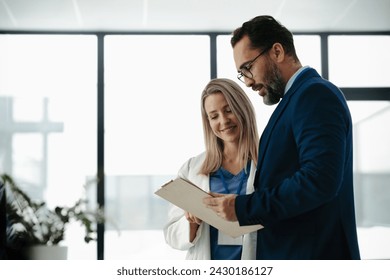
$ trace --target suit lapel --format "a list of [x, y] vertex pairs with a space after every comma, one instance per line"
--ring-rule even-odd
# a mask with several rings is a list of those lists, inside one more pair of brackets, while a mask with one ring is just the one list
[[312, 77], [319, 77], [319, 75], [314, 69], [310, 68], [301, 73], [296, 79], [291, 87], [286, 93], [272, 114], [265, 129], [264, 130], [260, 139], [259, 148], [258, 167], [259, 171], [261, 168], [267, 146], [268, 146], [273, 129], [275, 125], [286, 108], [287, 104], [289, 103], [291, 98], [304, 83], [308, 79]]
[[280, 103], [279, 103], [269, 119], [268, 123], [263, 132], [260, 139], [259, 146], [258, 168], [261, 169], [261, 165], [262, 165], [266, 149], [269, 143], [271, 133], [277, 121], [289, 102], [289, 97], [285, 96]]

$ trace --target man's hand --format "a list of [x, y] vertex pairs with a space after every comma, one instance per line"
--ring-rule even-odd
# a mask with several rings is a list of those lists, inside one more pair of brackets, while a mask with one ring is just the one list
[[217, 215], [229, 221], [237, 221], [237, 217], [235, 211], [235, 199], [237, 195], [233, 194], [227, 194], [209, 193], [214, 197], [208, 197], [203, 199], [204, 205], [205, 203], [206, 207], [212, 209], [215, 213], [216, 211]]

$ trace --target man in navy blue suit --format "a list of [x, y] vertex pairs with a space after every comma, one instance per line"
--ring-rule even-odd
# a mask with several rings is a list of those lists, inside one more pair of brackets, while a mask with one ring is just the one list
[[260, 139], [258, 165], [254, 184], [255, 193], [247, 195], [216, 195], [215, 198], [205, 199], [205, 204], [224, 218], [231, 221], [239, 221], [240, 225], [261, 224], [265, 227], [257, 232], [257, 259], [360, 259], [356, 227], [353, 188], [353, 172], [352, 125], [350, 113], [344, 95], [335, 85], [324, 79], [312, 68], [302, 66], [296, 54], [292, 34], [282, 25], [271, 16], [257, 16], [234, 31], [231, 41], [234, 57], [239, 79], [259, 94], [267, 105], [278, 104], [273, 113]]

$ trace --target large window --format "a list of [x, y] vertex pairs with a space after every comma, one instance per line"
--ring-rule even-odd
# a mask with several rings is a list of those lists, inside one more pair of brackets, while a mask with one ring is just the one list
[[[354, 127], [355, 190], [356, 210], [360, 247], [363, 258], [390, 258], [390, 252], [390, 213], [390, 169], [390, 130], [386, 128], [386, 123], [390, 121], [390, 101], [349, 101]], [[390, 86], [387, 68], [390, 63], [390, 53], [385, 50], [390, 49], [390, 36], [329, 36], [329, 66], [330, 80], [340, 87], [386, 87]], [[302, 65], [308, 65], [314, 68], [321, 74], [322, 65], [321, 60], [321, 45], [320, 36], [294, 35], [296, 51]], [[237, 74], [229, 41], [231, 36], [218, 36], [217, 52], [218, 56], [217, 64], [218, 76], [236, 79]], [[260, 132], [264, 129], [273, 111], [276, 106], [265, 106], [257, 94], [240, 83], [250, 98], [255, 108]], [[372, 50], [368, 55], [367, 50]], [[370, 95], [365, 98], [370, 99]]]
[[390, 54], [388, 50], [390, 46], [390, 36], [329, 36], [329, 79], [341, 87], [356, 88], [360, 87], [373, 88], [365, 95], [366, 101], [349, 101], [354, 127], [354, 166], [356, 211], [361, 254], [363, 258], [390, 258], [390, 209], [390, 160], [390, 131], [386, 125], [390, 120], [390, 101], [375, 101], [369, 94], [374, 93], [376, 87], [390, 87], [390, 81], [387, 68], [390, 63]]
[[[86, 196], [86, 192], [93, 192], [92, 188], [84, 191], [83, 187], [90, 178], [96, 175], [96, 139], [97, 61], [97, 49], [96, 36], [47, 35], [0, 35], [0, 170], [12, 175], [28, 194], [34, 199], [46, 202], [49, 208], [74, 204], [80, 198]], [[69, 258], [96, 258], [96, 245], [92, 243], [85, 245], [83, 238], [83, 229], [76, 224], [72, 224], [67, 231], [65, 243], [68, 247]]]
[[390, 47], [390, 36], [342, 36], [329, 36], [329, 78], [340, 87], [390, 87], [390, 81], [388, 68], [390, 64], [390, 52], [388, 51]]
[[210, 78], [210, 41], [208, 36], [167, 36], [140, 35], [116, 36], [105, 36], [105, 120], [106, 208], [107, 214], [115, 219], [120, 230], [120, 237], [114, 228], [107, 228], [105, 242], [105, 259], [132, 258], [138, 259], [175, 258], [183, 258], [183, 253], [169, 248], [165, 243], [162, 228], [167, 220], [168, 204], [160, 198], [154, 195], [154, 191], [169, 180], [175, 178], [180, 166], [189, 158], [203, 151], [203, 133], [201, 124], [200, 103], [201, 92]]
[[390, 164], [389, 160], [390, 156], [390, 130], [384, 125], [390, 121], [390, 101], [349, 101], [349, 105], [352, 115], [354, 127], [354, 163], [356, 211], [360, 246], [361, 253], [364, 258], [369, 258], [376, 259], [381, 258], [388, 259], [390, 256], [390, 207]]

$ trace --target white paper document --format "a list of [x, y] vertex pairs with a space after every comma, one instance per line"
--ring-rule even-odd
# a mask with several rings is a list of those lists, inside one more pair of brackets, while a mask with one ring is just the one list
[[172, 180], [164, 185], [154, 193], [157, 195], [186, 211], [191, 213], [195, 216], [224, 233], [232, 237], [237, 237], [247, 233], [261, 229], [264, 226], [260, 225], [240, 226], [238, 222], [230, 222], [220, 217], [212, 210], [206, 207], [203, 202], [204, 198], [211, 195], [192, 183], [182, 178], [176, 178], [178, 179]]

